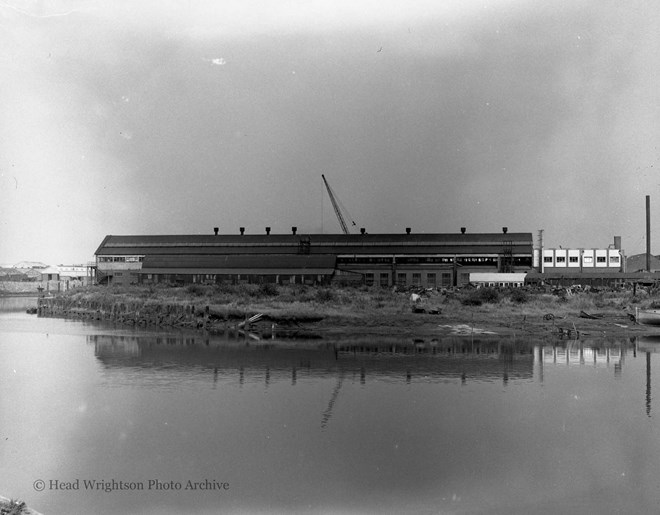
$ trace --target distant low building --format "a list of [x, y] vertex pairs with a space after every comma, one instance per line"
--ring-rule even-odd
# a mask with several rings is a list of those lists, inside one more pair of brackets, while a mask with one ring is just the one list
[[28, 269], [23, 269], [19, 270], [27, 277], [27, 280], [32, 281], [37, 281], [41, 280], [41, 270], [43, 269], [31, 268], [26, 268]]
[[[629, 272], [636, 272], [647, 271], [647, 257], [646, 253], [629, 256], [626, 260], [626, 267]], [[660, 257], [651, 255], [650, 258], [650, 272], [660, 272]]]
[[21, 271], [14, 268], [0, 268], [0, 281], [24, 281], [29, 280], [26, 274]]
[[60, 275], [60, 279], [65, 280], [77, 280], [84, 281], [88, 277], [89, 273], [87, 267], [83, 265], [58, 265], [57, 267]]
[[23, 261], [13, 265], [13, 268], [24, 270], [22, 269], [44, 269], [49, 267], [45, 264], [41, 262]]
[[60, 279], [60, 273], [58, 267], [48, 267], [40, 270], [41, 275], [40, 280], [43, 281], [56, 281]]

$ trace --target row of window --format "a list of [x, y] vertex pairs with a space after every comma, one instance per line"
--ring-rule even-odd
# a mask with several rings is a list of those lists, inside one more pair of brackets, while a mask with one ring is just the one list
[[[448, 272], [439, 274], [433, 273], [402, 273], [396, 273], [396, 285], [400, 287], [411, 286], [416, 286], [434, 288], [439, 286], [444, 287], [452, 286], [452, 274]], [[387, 273], [365, 273], [365, 284], [368, 286], [373, 286], [377, 284], [382, 287], [387, 287], [391, 286], [390, 279], [391, 274]], [[469, 274], [460, 274], [461, 281], [465, 282], [469, 282]]]
[[141, 282], [145, 284], [152, 283], [170, 283], [193, 284], [261, 284], [265, 283], [290, 284], [306, 284], [310, 285], [319, 284], [327, 282], [327, 276], [316, 274], [291, 275], [287, 274], [259, 275], [255, 274], [147, 274], [139, 275]]
[[[616, 265], [620, 264], [620, 256], [609, 256], [609, 265]], [[593, 265], [593, 256], [583, 256], [583, 265]], [[604, 264], [608, 262], [607, 256], [596, 256], [596, 264]], [[574, 264], [579, 264], [579, 256], [568, 256], [568, 262]], [[566, 263], [566, 256], [557, 256], [554, 258], [554, 262], [559, 263]], [[553, 264], [553, 256], [544, 256], [544, 263]]]
[[145, 256], [99, 256], [97, 261], [106, 263], [109, 262], [132, 262], [134, 263], [139, 262], [143, 262]]
[[[390, 264], [394, 263], [401, 264], [418, 264], [422, 263], [443, 264], [453, 264], [454, 258], [450, 257], [426, 256], [404, 257], [385, 256], [381, 257], [373, 256], [366, 257], [348, 256], [341, 256], [337, 258], [337, 264]], [[476, 260], [480, 261], [488, 258], [472, 258]], [[459, 260], [463, 258], [458, 258]]]
[[[355, 264], [391, 264], [395, 262], [397, 264], [441, 264], [450, 265], [454, 263], [454, 257], [429, 256], [391, 257], [380, 257], [372, 256], [368, 257], [346, 256], [341, 256], [337, 258], [338, 265]], [[465, 266], [484, 266], [497, 267], [500, 258], [494, 257], [459, 256], [455, 258], [457, 264]], [[531, 266], [532, 262], [531, 257], [521, 257], [517, 256], [511, 258], [513, 263], [518, 266]]]

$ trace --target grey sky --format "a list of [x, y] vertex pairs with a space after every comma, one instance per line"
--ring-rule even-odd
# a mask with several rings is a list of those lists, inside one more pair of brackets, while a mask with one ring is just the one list
[[628, 255], [645, 251], [645, 195], [651, 195], [653, 220], [660, 219], [659, 149], [660, 135], [660, 9], [651, 1], [417, 1], [303, 0], [170, 2], [1, 0], [0, 11], [0, 263], [39, 259], [52, 264], [87, 261], [106, 234], [168, 234], [211, 233], [215, 225], [222, 233], [263, 232], [266, 225], [279, 234], [297, 225], [300, 232], [340, 232], [320, 177], [323, 172], [358, 225], [372, 232], [457, 232], [462, 225], [472, 232], [543, 230], [547, 246], [605, 247], [619, 234]]

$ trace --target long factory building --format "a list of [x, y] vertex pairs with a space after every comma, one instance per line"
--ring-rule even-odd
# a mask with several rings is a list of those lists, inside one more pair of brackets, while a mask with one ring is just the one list
[[300, 234], [294, 226], [289, 234], [271, 234], [270, 227], [262, 234], [246, 234], [242, 227], [239, 234], [219, 234], [216, 227], [213, 234], [199, 235], [107, 235], [96, 251], [96, 279], [99, 284], [150, 284], [162, 282], [184, 284], [240, 283], [325, 284], [332, 282], [356, 283], [386, 287], [394, 286], [447, 287], [468, 284], [471, 273], [511, 273], [532, 271], [534, 254], [532, 233], [509, 233], [506, 227], [499, 233], [468, 233], [465, 228], [454, 234], [414, 233], [408, 228], [403, 234], [370, 234], [363, 230], [358, 234]]

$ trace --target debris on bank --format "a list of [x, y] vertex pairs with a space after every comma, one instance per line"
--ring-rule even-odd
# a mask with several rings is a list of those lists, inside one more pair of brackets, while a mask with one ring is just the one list
[[10, 499], [0, 496], [0, 515], [41, 515], [41, 514], [27, 507], [26, 503], [22, 501]]
[[440, 325], [437, 327], [444, 329], [449, 329], [451, 335], [470, 336], [468, 335], [479, 334], [496, 335], [497, 333], [493, 331], [490, 331], [472, 326], [467, 324], [455, 324], [453, 325]]

